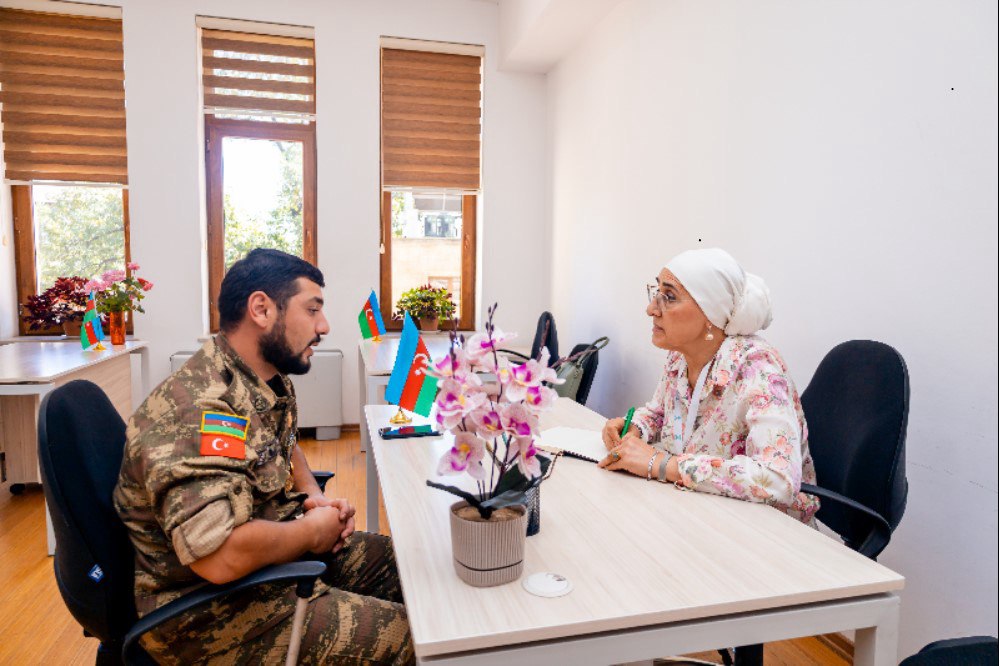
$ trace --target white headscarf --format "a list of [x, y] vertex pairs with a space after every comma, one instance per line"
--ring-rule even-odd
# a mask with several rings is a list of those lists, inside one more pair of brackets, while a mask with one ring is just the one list
[[729, 335], [749, 335], [768, 327], [772, 320], [772, 309], [769, 290], [762, 278], [744, 271], [731, 255], [718, 248], [688, 250], [671, 259], [665, 267], [673, 273], [695, 300], [711, 323]]

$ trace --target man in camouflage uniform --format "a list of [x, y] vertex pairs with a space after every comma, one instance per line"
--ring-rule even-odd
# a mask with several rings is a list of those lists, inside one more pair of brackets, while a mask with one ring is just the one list
[[[298, 559], [321, 559], [329, 565], [309, 603], [300, 656], [301, 663], [413, 663], [413, 651], [390, 538], [354, 531], [354, 509], [346, 500], [326, 498], [317, 485], [296, 440], [297, 411], [293, 387], [285, 374], [307, 372], [313, 347], [330, 330], [322, 309], [323, 273], [300, 259], [274, 250], [255, 250], [231, 267], [221, 286], [219, 306], [222, 331], [153, 392], [128, 422], [126, 451], [113, 500], [136, 549], [135, 594], [140, 616], [210, 582], [220, 584], [239, 578], [266, 565]], [[292, 584], [260, 586], [194, 611], [146, 634], [141, 643], [160, 663], [283, 663], [288, 648], [296, 599]]]

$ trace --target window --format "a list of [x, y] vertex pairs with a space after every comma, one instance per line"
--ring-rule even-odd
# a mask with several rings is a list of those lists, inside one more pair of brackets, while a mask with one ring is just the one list
[[[122, 31], [119, 11], [101, 7], [93, 11], [109, 16], [78, 16], [0, 8], [0, 25], [4, 42], [0, 52], [0, 119], [3, 125], [5, 184], [10, 186], [14, 224], [17, 295], [19, 303], [51, 286], [56, 277], [76, 275], [89, 278], [111, 268], [124, 268], [129, 258], [129, 241]], [[31, 331], [19, 320], [20, 334], [52, 334], [55, 330]]]
[[[480, 180], [481, 94], [481, 50], [476, 47], [458, 47], [475, 54], [434, 52], [386, 47], [381, 52], [381, 152], [382, 159], [381, 286], [383, 316], [388, 322], [395, 303], [404, 291], [425, 284], [448, 287], [456, 304], [459, 328], [468, 330], [474, 328], [476, 263], [476, 214]], [[404, 45], [404, 40], [385, 40], [393, 46]]]
[[277, 248], [316, 263], [316, 215], [315, 76], [314, 41], [308, 38], [269, 35], [202, 28], [202, 54], [206, 148], [206, 172], [210, 329], [218, 331], [217, 297], [224, 274], [233, 263], [255, 247]]

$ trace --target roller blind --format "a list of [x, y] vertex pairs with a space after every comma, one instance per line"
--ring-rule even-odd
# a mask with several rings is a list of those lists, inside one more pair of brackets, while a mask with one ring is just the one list
[[4, 155], [7, 181], [78, 181], [127, 184], [122, 24], [120, 19], [99, 18], [0, 8], [0, 120], [3, 124]]
[[383, 48], [381, 54], [381, 89], [382, 181], [384, 188], [443, 188], [477, 192], [480, 185], [481, 86], [481, 57], [399, 49]]
[[223, 117], [241, 117], [259, 120], [277, 120], [311, 122], [315, 120], [315, 66], [314, 41], [310, 39], [287, 37], [208, 29], [202, 29], [202, 55], [205, 114]]

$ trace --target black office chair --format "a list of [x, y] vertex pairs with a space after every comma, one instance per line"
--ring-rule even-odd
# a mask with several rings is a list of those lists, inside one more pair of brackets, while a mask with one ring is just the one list
[[553, 315], [545, 310], [539, 317], [532, 345], [530, 356], [526, 356], [521, 353], [507, 349], [500, 349], [499, 351], [511, 356], [518, 362], [525, 362], [531, 359], [540, 359], [542, 347], [547, 347], [550, 354], [548, 364], [551, 368], [559, 359], [559, 348], [557, 331]]
[[[821, 485], [802, 484], [801, 491], [820, 497], [821, 505], [816, 517], [841, 537], [847, 546], [874, 560], [887, 545], [905, 510], [908, 486], [905, 471], [905, 446], [910, 390], [906, 364], [900, 354], [891, 346], [875, 341], [854, 340], [837, 345], [823, 359], [801, 397], [808, 433], [809, 448], [814, 462], [817, 480]], [[762, 663], [763, 650], [761, 645], [737, 647], [734, 662], [737, 666]]]
[[[82, 625], [85, 635], [100, 639], [97, 664], [154, 664], [137, 642], [144, 633], [170, 619], [226, 595], [265, 583], [282, 582], [295, 583], [302, 611], [313, 591], [315, 581], [326, 569], [322, 562], [305, 561], [267, 567], [226, 585], [203, 587], [138, 619], [134, 603], [134, 551], [125, 528], [112, 505], [112, 493], [119, 475], [125, 442], [125, 424], [103, 391], [91, 382], [76, 379], [45, 395], [40, 405], [38, 426], [39, 458], [44, 491], [56, 538], [54, 569], [61, 596], [75, 619]], [[289, 648], [289, 659], [297, 658], [298, 644]], [[296, 611], [296, 621], [305, 614]]]
[[986, 636], [973, 636], [968, 637], [936, 641], [927, 645], [918, 652], [902, 661], [899, 666], [995, 666], [999, 661], [999, 641], [996, 637]]

